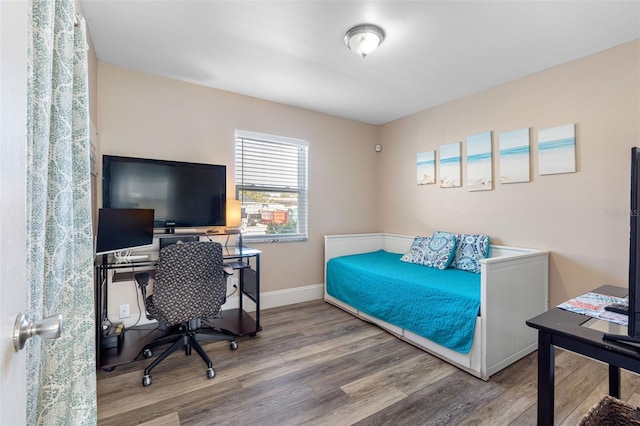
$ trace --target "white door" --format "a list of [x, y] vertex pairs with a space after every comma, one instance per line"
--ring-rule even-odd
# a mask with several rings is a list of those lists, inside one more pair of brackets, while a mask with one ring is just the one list
[[22, 425], [26, 423], [26, 374], [25, 351], [15, 352], [13, 348], [12, 336], [15, 319], [19, 312], [26, 312], [26, 215], [26, 106], [28, 1], [0, 0], [0, 273], [0, 425]]

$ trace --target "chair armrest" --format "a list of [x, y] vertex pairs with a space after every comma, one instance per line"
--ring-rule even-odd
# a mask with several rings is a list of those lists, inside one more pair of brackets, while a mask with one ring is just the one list
[[234, 270], [232, 266], [228, 264], [224, 264], [223, 266], [223, 270], [225, 274], [225, 275], [229, 276], [234, 274]]

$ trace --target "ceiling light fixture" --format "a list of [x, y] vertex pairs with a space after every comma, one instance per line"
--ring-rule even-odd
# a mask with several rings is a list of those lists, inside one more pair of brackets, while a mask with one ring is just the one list
[[378, 26], [370, 24], [365, 24], [356, 26], [348, 30], [345, 35], [344, 40], [348, 47], [363, 58], [373, 51], [381, 44], [385, 37], [385, 33], [383, 29]]

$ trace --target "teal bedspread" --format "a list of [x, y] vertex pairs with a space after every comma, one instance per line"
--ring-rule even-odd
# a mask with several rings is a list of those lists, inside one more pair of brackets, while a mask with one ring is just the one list
[[346, 256], [330, 259], [327, 265], [327, 293], [367, 314], [413, 332], [443, 346], [464, 354], [468, 353], [471, 348], [476, 320], [480, 305], [480, 274], [453, 269], [441, 270], [400, 261], [401, 255], [382, 251]]

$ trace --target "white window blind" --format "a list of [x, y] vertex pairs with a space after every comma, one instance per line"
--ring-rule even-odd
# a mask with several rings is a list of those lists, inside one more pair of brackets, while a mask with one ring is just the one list
[[307, 179], [307, 165], [308, 147], [305, 141], [250, 132], [238, 131], [236, 135], [236, 188], [237, 198], [242, 202], [243, 220], [243, 232], [247, 240], [267, 240], [271, 241], [290, 240], [307, 240], [307, 206], [308, 202]]

